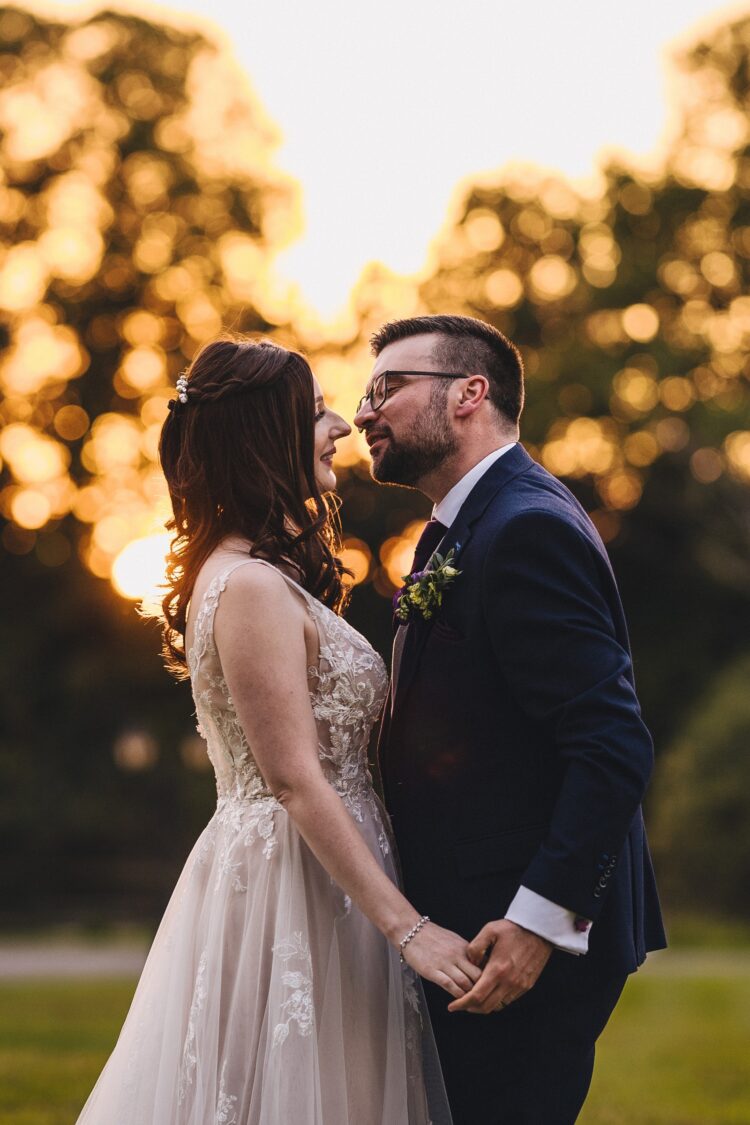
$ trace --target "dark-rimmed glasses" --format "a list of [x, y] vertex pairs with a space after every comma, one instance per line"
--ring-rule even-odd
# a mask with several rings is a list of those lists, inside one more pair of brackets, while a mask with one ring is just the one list
[[396, 388], [389, 387], [389, 377], [412, 376], [435, 377], [449, 379], [465, 378], [470, 377], [465, 373], [425, 371], [388, 370], [378, 374], [373, 381], [368, 392], [360, 399], [357, 408], [356, 414], [360, 413], [365, 403], [369, 402], [371, 411], [376, 411], [381, 408], [389, 396]]

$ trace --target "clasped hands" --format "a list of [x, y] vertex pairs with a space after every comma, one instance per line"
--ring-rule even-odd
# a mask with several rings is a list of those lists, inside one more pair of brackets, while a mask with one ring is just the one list
[[468, 945], [458, 934], [430, 923], [405, 947], [404, 956], [410, 966], [423, 976], [442, 987], [455, 998], [447, 1007], [449, 1012], [462, 1011], [478, 1014], [488, 1014], [506, 1007], [533, 987], [547, 963], [553, 947], [548, 941], [508, 920], [488, 922]]

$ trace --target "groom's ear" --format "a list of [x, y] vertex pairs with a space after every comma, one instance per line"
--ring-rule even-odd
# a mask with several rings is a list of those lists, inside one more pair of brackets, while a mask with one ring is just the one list
[[489, 381], [484, 375], [472, 374], [466, 380], [462, 380], [457, 387], [457, 396], [454, 409], [457, 417], [469, 417], [487, 400], [489, 391]]

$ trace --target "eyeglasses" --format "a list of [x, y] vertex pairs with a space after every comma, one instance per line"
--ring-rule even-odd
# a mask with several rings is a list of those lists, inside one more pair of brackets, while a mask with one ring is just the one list
[[368, 402], [372, 411], [376, 411], [381, 408], [389, 396], [400, 388], [389, 385], [389, 379], [394, 377], [411, 376], [434, 377], [438, 378], [451, 379], [465, 378], [470, 377], [465, 373], [453, 373], [433, 371], [405, 371], [387, 370], [379, 374], [373, 381], [369, 390], [359, 401], [356, 413], [360, 413], [365, 403]]

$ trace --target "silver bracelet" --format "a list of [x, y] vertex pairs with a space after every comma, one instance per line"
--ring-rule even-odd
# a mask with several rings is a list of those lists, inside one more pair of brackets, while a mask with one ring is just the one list
[[405, 963], [404, 950], [409, 943], [430, 920], [428, 916], [422, 916], [419, 920], [403, 939], [399, 944], [400, 956], [400, 962]]

